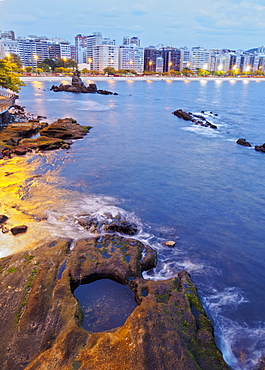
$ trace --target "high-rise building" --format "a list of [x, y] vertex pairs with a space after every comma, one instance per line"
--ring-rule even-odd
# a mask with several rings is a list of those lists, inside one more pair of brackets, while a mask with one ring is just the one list
[[95, 32], [91, 35], [87, 36], [86, 40], [87, 50], [87, 57], [86, 64], [87, 62], [90, 66], [90, 70], [91, 70], [95, 69], [94, 64], [93, 47], [97, 45], [101, 45], [102, 43], [102, 34], [99, 32]]
[[140, 39], [137, 37], [131, 37], [127, 36], [123, 38], [123, 45], [135, 45], [139, 47], [140, 47]]
[[31, 39], [25, 38], [27, 39], [18, 39], [19, 53], [19, 55], [22, 60], [24, 65], [27, 66], [31, 66], [35, 69], [41, 61], [42, 62], [44, 59], [49, 58], [49, 52], [48, 43], [46, 40], [36, 39]]
[[5, 32], [0, 31], [0, 39], [4, 39], [15, 40], [15, 34], [13, 30], [9, 30], [11, 31], [3, 31]]
[[143, 48], [132, 45], [123, 45], [119, 47], [119, 69], [132, 70], [133, 70], [138, 73], [138, 74], [143, 72], [144, 62], [144, 50]]
[[196, 71], [197, 69], [201, 69], [208, 70], [209, 68], [210, 61], [209, 59], [210, 55], [209, 50], [206, 49], [202, 47], [193, 47], [191, 50], [191, 70]]
[[78, 64], [85, 63], [87, 62], [87, 36], [83, 36], [80, 34], [78, 34], [75, 38], [76, 56], [76, 60]]
[[170, 70], [179, 71], [180, 71], [181, 63], [181, 53], [180, 49], [175, 48], [171, 47], [164, 47], [160, 48], [161, 55], [163, 59], [163, 72], [169, 72]]
[[180, 48], [181, 52], [181, 57], [180, 72], [183, 69], [190, 69], [191, 61], [191, 51], [186, 47], [182, 47]]
[[19, 46], [17, 40], [7, 39], [3, 38], [5, 39], [0, 39], [0, 59], [2, 59], [6, 57], [7, 55], [14, 54], [19, 55]]
[[150, 46], [144, 49], [144, 70], [150, 72], [155, 72], [157, 71], [156, 64], [157, 58], [161, 56], [161, 52], [154, 47], [155, 46]]
[[117, 70], [119, 67], [119, 46], [115, 45], [95, 45], [93, 48], [93, 69], [97, 71], [103, 71], [103, 69], [107, 67], [111, 67]]

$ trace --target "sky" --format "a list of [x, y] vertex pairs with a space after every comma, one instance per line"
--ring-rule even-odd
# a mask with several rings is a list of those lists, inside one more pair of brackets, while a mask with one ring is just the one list
[[265, 44], [265, 0], [242, 1], [238, 0], [191, 0], [187, 1], [167, 0], [165, 3], [161, 0], [46, 0], [42, 1], [20, 0], [0, 0], [0, 31], [14, 30], [16, 36], [25, 37], [29, 35], [46, 36], [50, 38], [62, 37], [74, 44], [74, 38], [77, 34], [88, 35], [94, 32], [101, 32], [103, 37], [109, 37], [116, 40], [116, 45], [121, 45], [124, 36], [136, 36], [140, 38], [142, 47], [162, 44], [177, 47], [188, 46], [202, 46], [206, 48], [251, 49]]

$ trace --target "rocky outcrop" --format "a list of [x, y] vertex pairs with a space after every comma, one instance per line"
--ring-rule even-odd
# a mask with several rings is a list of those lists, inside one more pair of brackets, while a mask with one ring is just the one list
[[[220, 351], [215, 346], [211, 324], [200, 303], [196, 289], [187, 272], [181, 271], [176, 278], [163, 281], [151, 281], [142, 278], [142, 272], [155, 266], [156, 254], [150, 247], [146, 247], [139, 241], [116, 234], [101, 236], [80, 240], [74, 243], [70, 240], [61, 240], [47, 243], [36, 249], [9, 256], [0, 260], [1, 287], [0, 292], [1, 341], [0, 352], [0, 370], [45, 370], [49, 369], [60, 370], [78, 369], [83, 370], [145, 370], [161, 369], [196, 370], [200, 368], [206, 370], [228, 369], [222, 358]], [[82, 310], [73, 294], [74, 290], [81, 284], [88, 284], [96, 280], [108, 278], [126, 285], [133, 290], [138, 305], [127, 319], [123, 326], [109, 331], [94, 333], [85, 331], [81, 326], [83, 314]]]
[[[193, 122], [194, 124], [199, 125], [204, 127], [208, 127], [213, 129], [217, 129], [217, 126], [207, 120], [206, 119], [206, 118], [200, 115], [196, 115], [189, 112], [190, 113], [185, 112], [180, 109], [177, 110], [173, 112], [173, 114], [182, 119]], [[204, 113], [203, 111], [202, 113]]]
[[120, 214], [113, 216], [108, 213], [104, 213], [100, 219], [89, 214], [84, 214], [79, 216], [76, 220], [81, 226], [92, 233], [97, 234], [108, 232], [109, 233], [120, 233], [126, 235], [135, 235], [137, 232], [137, 226], [135, 223], [125, 220]]
[[261, 145], [256, 145], [255, 148], [256, 151], [264, 152], [265, 154], [265, 143]]
[[245, 140], [247, 139], [241, 138], [237, 140], [237, 144], [244, 146], [251, 147], [251, 144], [247, 141]]
[[96, 84], [92, 83], [87, 86], [85, 85], [80, 77], [80, 72], [76, 71], [72, 79], [72, 84], [70, 85], [65, 84], [61, 84], [58, 86], [53, 85], [50, 89], [51, 90], [55, 92], [59, 92], [64, 91], [64, 92], [81, 93], [96, 93], [106, 95], [117, 95], [119, 94], [115, 93], [105, 90], [98, 90]]
[[81, 93], [97, 93], [97, 88], [96, 84], [90, 84], [87, 86], [84, 85], [76, 86], [64, 84], [60, 84], [59, 86], [51, 85], [53, 86], [49, 89], [56, 92], [64, 91], [66, 92]]
[[[51, 124], [45, 123], [38, 120], [20, 123], [9, 124], [5, 129], [0, 132], [0, 159], [14, 155], [23, 155], [33, 150], [52, 150], [60, 148], [64, 149], [68, 149], [72, 143], [71, 139], [78, 139], [84, 137], [92, 127], [90, 126], [83, 126], [79, 124], [73, 118], [67, 118], [63, 119], [59, 119]], [[31, 138], [32, 136], [37, 134], [41, 135], [36, 138]]]

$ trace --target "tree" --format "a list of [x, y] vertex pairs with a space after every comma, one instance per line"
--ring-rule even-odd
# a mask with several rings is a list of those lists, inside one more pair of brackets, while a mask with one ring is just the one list
[[18, 68], [22, 68], [23, 64], [23, 63], [20, 57], [18, 56], [20, 55], [14, 54], [10, 54], [10, 55], [5, 57], [5, 60], [7, 60], [17, 65]]
[[39, 63], [39, 68], [40, 68], [45, 72], [50, 72], [51, 71], [51, 67], [47, 64], [43, 62]]
[[26, 66], [28, 67], [25, 67], [25, 69], [27, 73], [31, 73], [33, 70], [34, 69], [30, 66]]
[[173, 70], [172, 68], [169, 72], [171, 76], [174, 76], [181, 75], [181, 72]]
[[116, 72], [117, 71], [113, 68], [111, 67], [107, 67], [103, 69], [103, 72], [106, 74], [110, 75], [114, 75]]
[[88, 74], [89, 72], [90, 71], [86, 68], [82, 69], [81, 73], [84, 74]]
[[207, 70], [202, 69], [198, 69], [197, 71], [197, 75], [200, 76], [205, 76], [210, 75], [210, 72]]
[[195, 73], [193, 71], [187, 68], [185, 68], [181, 70], [181, 74], [187, 76], [193, 75]]
[[52, 71], [54, 71], [55, 66], [56, 68], [56, 63], [53, 59], [49, 58], [45, 58], [42, 62], [41, 64], [43, 64], [43, 63], [47, 65], [51, 68]]
[[55, 62], [55, 67], [53, 69], [61, 67], [75, 69], [77, 68], [77, 64], [74, 60], [70, 59], [66, 59], [66, 58], [64, 59], [60, 59]]
[[212, 73], [214, 74], [212, 75], [221, 76], [222, 76], [226, 73], [223, 71], [216, 71]]
[[35, 70], [37, 74], [43, 73], [43, 69], [41, 68], [36, 68]]
[[263, 72], [259, 70], [255, 70], [254, 73], [254, 75], [261, 76], [265, 75], [264, 74]]
[[0, 59], [0, 86], [11, 90], [15, 92], [18, 92], [22, 86], [26, 85], [21, 81], [19, 77], [22, 76], [18, 73], [17, 72], [18, 68], [16, 64], [11, 62], [11, 61], [4, 59]]

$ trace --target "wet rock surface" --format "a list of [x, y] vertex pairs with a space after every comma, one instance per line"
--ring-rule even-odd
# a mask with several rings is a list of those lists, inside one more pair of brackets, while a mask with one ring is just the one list
[[[197, 125], [203, 126], [204, 127], [208, 127], [213, 129], [217, 129], [217, 126], [207, 120], [204, 116], [200, 115], [196, 115], [190, 112], [186, 112], [181, 109], [179, 109], [172, 112], [172, 113], [178, 117], [187, 121], [190, 121]], [[217, 116], [217, 114], [212, 114], [214, 113], [210, 112], [211, 115]], [[206, 112], [202, 111], [203, 114]]]
[[[55, 122], [49, 125], [45, 122], [39, 122], [39, 120], [32, 120], [28, 122], [13, 123], [8, 125], [7, 127], [0, 132], [0, 159], [7, 157], [8, 158], [13, 155], [23, 155], [34, 150], [52, 150], [60, 148], [64, 149], [68, 149], [72, 143], [71, 139], [78, 139], [84, 137], [92, 127], [90, 126], [83, 126], [79, 124], [72, 118], [66, 118], [62, 119], [59, 119]], [[39, 137], [31, 138], [38, 133]]]
[[264, 152], [265, 154], [265, 143], [261, 145], [256, 145], [255, 148], [256, 151]]
[[237, 144], [244, 146], [251, 147], [251, 144], [247, 141], [245, 140], [247, 139], [241, 138], [237, 140]]
[[[176, 278], [163, 281], [150, 281], [142, 278], [142, 272], [155, 266], [157, 253], [149, 247], [134, 239], [114, 233], [76, 241], [62, 240], [46, 243], [34, 250], [25, 251], [0, 259], [1, 284], [0, 295], [1, 338], [2, 342], [0, 349], [0, 366], [2, 370], [45, 370], [50, 369], [61, 370], [70, 369], [92, 370], [176, 369], [228, 369], [214, 343], [211, 324], [200, 303], [196, 289], [187, 272], [181, 271]], [[110, 279], [128, 286], [134, 293], [138, 305], [127, 319], [124, 325], [114, 330], [95, 333], [91, 333], [81, 328], [82, 312], [80, 306], [73, 293], [78, 286], [105, 278]]]

